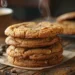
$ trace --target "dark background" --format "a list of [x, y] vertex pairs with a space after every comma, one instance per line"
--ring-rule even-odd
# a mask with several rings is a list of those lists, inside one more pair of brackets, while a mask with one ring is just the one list
[[[39, 0], [7, 0], [8, 2], [8, 7], [13, 9], [14, 11], [13, 16], [15, 19], [24, 20], [31, 20], [41, 17], [41, 13], [39, 11], [38, 6]], [[50, 10], [51, 8], [51, 14], [53, 17], [57, 17], [58, 16], [65, 13], [75, 11], [75, 0], [49, 0]]]
[[75, 11], [75, 0], [51, 0], [51, 12], [53, 16], [58, 16], [65, 13]]

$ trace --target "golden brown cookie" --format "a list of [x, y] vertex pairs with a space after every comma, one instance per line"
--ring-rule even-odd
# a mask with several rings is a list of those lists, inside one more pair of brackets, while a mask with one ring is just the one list
[[23, 67], [39, 67], [50, 66], [58, 64], [62, 61], [63, 57], [62, 54], [61, 56], [52, 58], [53, 59], [43, 60], [37, 61], [35, 60], [23, 59], [20, 58], [20, 59], [14, 57], [8, 56], [8, 62], [10, 62], [12, 64]]
[[75, 12], [68, 12], [70, 13], [66, 13], [58, 17], [57, 20], [59, 22], [68, 20], [73, 19], [75, 19]]
[[47, 38], [37, 39], [23, 39], [11, 37], [9, 37], [11, 36], [7, 37], [5, 41], [6, 43], [6, 44], [15, 46], [16, 47], [20, 47], [31, 48], [42, 47], [49, 46], [59, 41], [61, 39], [57, 36], [51, 38]]
[[57, 43], [48, 47], [42, 48], [29, 49], [25, 48], [18, 48], [13, 46], [9, 46], [7, 49], [7, 53], [9, 56], [16, 57], [22, 57], [26, 58], [32, 55], [36, 54], [40, 55], [41, 54], [51, 55], [53, 53], [59, 52], [63, 51], [62, 46], [60, 43], [60, 42]]
[[34, 60], [43, 60], [50, 59], [54, 57], [58, 57], [58, 56], [62, 55], [62, 51], [54, 53], [53, 53], [49, 55], [50, 54], [37, 54], [31, 55], [30, 54], [29, 59]]
[[49, 22], [42, 22], [38, 23], [32, 22], [25, 22], [23, 23], [15, 24], [10, 26], [5, 30], [5, 34], [8, 36], [16, 37], [21, 38], [45, 38], [54, 36], [58, 34], [62, 33], [63, 30], [62, 27], [58, 26], [60, 25], [55, 25]]
[[63, 33], [61, 34], [73, 35], [75, 35], [75, 22], [73, 21], [63, 21], [61, 22], [57, 22], [58, 25], [59, 23], [60, 27], [61, 25], [63, 29]]

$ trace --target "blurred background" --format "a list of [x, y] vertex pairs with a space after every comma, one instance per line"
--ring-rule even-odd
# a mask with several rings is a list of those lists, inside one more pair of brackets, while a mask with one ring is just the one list
[[[62, 14], [69, 12], [75, 11], [75, 0], [0, 0], [0, 36], [4, 36], [4, 31], [6, 28], [8, 26], [12, 24], [13, 24], [26, 21], [30, 21], [42, 18], [43, 20], [44, 17], [48, 17], [48, 16], [52, 18], [52, 17], [55, 18]], [[2, 8], [8, 8], [12, 9], [10, 13], [8, 14], [4, 14], [8, 11], [5, 10], [4, 12], [5, 12], [2, 16], [3, 10], [2, 12]], [[7, 4], [5, 6], [2, 4]], [[1, 2], [4, 1], [3, 3]]]

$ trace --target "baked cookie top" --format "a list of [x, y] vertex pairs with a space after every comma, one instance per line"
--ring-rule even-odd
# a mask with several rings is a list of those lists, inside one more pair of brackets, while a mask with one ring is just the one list
[[57, 24], [61, 25], [63, 29], [63, 33], [61, 34], [71, 35], [75, 35], [75, 22], [73, 21], [63, 21], [61, 22], [57, 22]]
[[66, 20], [75, 19], [75, 12], [70, 12], [68, 13], [67, 13], [60, 15], [57, 19], [58, 22], [65, 21]]
[[59, 25], [55, 25], [49, 22], [42, 22], [38, 23], [34, 22], [25, 22], [23, 23], [15, 24], [8, 27], [5, 31], [5, 35], [10, 36], [21, 38], [42, 38], [51, 37], [56, 35], [62, 33], [63, 30], [61, 26]]

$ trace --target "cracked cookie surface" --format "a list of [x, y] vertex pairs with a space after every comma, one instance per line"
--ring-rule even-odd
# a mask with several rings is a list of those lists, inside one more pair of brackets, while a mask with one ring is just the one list
[[35, 60], [37, 54], [38, 55], [40, 55], [38, 56], [37, 57], [38, 60], [39, 56], [40, 56], [40, 60], [41, 59], [43, 55], [48, 55], [49, 56], [54, 53], [58, 53], [59, 54], [58, 52], [61, 52], [62, 55], [63, 50], [62, 46], [59, 42], [55, 44], [48, 47], [41, 48], [37, 48], [33, 49], [35, 48], [30, 49], [26, 48], [22, 48], [13, 46], [9, 46], [7, 49], [6, 53], [8, 53], [6, 54], [13, 57], [17, 57], [26, 58], [33, 59], [33, 56]]
[[57, 22], [57, 25], [58, 23], [61, 27], [62, 25], [63, 30], [62, 34], [71, 35], [75, 35], [75, 22], [73, 21], [64, 21], [60, 22]]
[[53, 23], [47, 22], [42, 22], [38, 23], [32, 22], [26, 22], [22, 23], [16, 24], [10, 26], [5, 30], [5, 34], [8, 36], [16, 37], [21, 38], [45, 38], [54, 36], [58, 34], [62, 33], [63, 30], [61, 26], [52, 24]]

